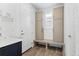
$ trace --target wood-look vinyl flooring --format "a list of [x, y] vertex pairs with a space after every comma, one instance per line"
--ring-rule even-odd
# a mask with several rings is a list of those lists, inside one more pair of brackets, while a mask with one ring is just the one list
[[36, 46], [32, 48], [25, 52], [22, 56], [62, 56], [63, 55], [62, 50], [61, 48], [51, 47], [50, 47], [46, 50], [44, 46]]

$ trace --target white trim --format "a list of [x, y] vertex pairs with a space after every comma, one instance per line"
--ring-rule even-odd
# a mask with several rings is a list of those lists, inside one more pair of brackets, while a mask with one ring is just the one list
[[52, 7], [54, 8], [61, 7], [65, 5], [63, 4], [59, 4], [61, 5], [56, 5]]

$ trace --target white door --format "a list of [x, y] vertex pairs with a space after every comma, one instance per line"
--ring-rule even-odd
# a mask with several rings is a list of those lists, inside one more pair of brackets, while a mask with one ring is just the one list
[[73, 13], [74, 11], [73, 15], [74, 13], [74, 23], [73, 21], [74, 25], [74, 29], [75, 28], [74, 32], [75, 36], [74, 34], [75, 38], [74, 41], [75, 39], [75, 55], [79, 56], [79, 3], [74, 4], [76, 3], [72, 4], [75, 6], [73, 6], [74, 8]]
[[75, 31], [74, 33], [75, 29], [75, 27], [74, 23], [75, 25], [74, 18], [74, 4], [64, 4], [64, 36], [65, 50], [65, 55], [75, 55]]

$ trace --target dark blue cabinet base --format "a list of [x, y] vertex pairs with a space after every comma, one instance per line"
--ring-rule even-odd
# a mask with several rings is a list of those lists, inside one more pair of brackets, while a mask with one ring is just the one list
[[4, 47], [0, 48], [0, 56], [21, 56], [22, 54], [22, 42], [20, 42], [22, 41], [15, 43]]

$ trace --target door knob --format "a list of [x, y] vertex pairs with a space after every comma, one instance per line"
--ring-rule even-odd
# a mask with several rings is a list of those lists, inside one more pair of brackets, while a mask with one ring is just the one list
[[69, 38], [71, 38], [71, 35], [68, 35]]

